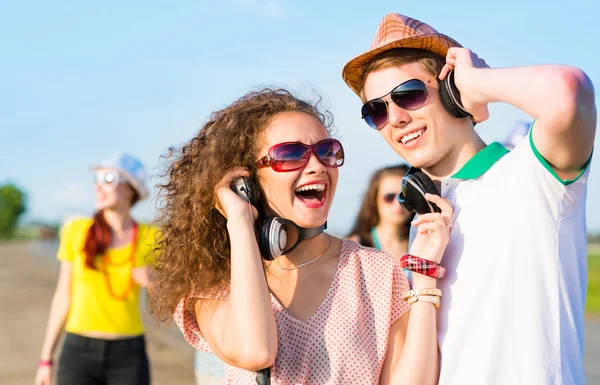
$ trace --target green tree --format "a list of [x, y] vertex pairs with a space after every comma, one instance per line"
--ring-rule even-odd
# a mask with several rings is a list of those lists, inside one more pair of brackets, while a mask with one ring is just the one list
[[3, 185], [0, 185], [0, 237], [8, 237], [12, 234], [17, 224], [19, 218], [26, 210], [25, 193], [13, 184], [7, 184]]

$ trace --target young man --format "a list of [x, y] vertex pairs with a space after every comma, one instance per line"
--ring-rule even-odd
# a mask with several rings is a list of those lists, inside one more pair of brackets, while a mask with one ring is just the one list
[[[443, 294], [438, 326], [441, 361], [440, 384], [585, 384], [583, 365], [583, 315], [587, 282], [585, 201], [596, 123], [593, 86], [587, 76], [577, 68], [553, 65], [491, 69], [474, 53], [422, 22], [397, 14], [390, 14], [384, 18], [369, 50], [350, 61], [343, 69], [343, 79], [365, 104], [362, 110], [363, 119], [378, 132], [401, 157], [430, 176], [444, 197], [449, 198], [455, 209], [451, 239], [442, 263], [447, 269], [447, 276], [438, 282]], [[499, 142], [486, 145], [472, 127], [488, 118], [488, 106], [492, 102], [507, 102], [536, 118], [529, 133], [510, 153]], [[454, 93], [442, 101], [438, 87], [451, 72], [461, 97]], [[458, 117], [451, 115], [459, 101], [470, 116]]]

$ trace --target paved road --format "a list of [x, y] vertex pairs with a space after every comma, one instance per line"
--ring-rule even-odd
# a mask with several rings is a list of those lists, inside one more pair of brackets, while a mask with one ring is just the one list
[[588, 385], [600, 385], [600, 318], [587, 318], [585, 326], [585, 370], [587, 382]]

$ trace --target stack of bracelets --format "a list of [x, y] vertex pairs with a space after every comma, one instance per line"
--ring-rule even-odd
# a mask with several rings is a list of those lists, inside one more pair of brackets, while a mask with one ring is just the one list
[[[446, 273], [445, 268], [440, 264], [409, 254], [403, 254], [400, 259], [400, 263], [401, 267], [416, 273], [422, 274], [433, 278], [440, 279], [444, 277]], [[419, 301], [432, 303], [436, 308], [439, 308], [440, 302], [440, 298], [442, 294], [441, 290], [437, 289], [420, 289], [418, 290], [408, 290], [402, 294], [402, 300], [412, 304], [415, 302]]]

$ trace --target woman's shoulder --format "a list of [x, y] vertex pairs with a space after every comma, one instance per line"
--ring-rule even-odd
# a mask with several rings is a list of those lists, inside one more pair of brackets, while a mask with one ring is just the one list
[[346, 237], [345, 238], [345, 239], [356, 242], [356, 243], [360, 243], [360, 236], [357, 234], [351, 234]]
[[145, 223], [138, 223], [138, 247], [142, 247], [146, 253], [156, 253], [152, 260], [153, 264], [160, 253], [157, 248], [159, 240], [160, 235], [160, 231], [158, 227], [154, 225]]
[[345, 284], [356, 285], [356, 282], [360, 282], [360, 286], [366, 290], [365, 293], [378, 293], [381, 298], [385, 297], [384, 293], [390, 294], [396, 286], [407, 287], [406, 278], [399, 263], [388, 253], [374, 248], [364, 246], [349, 240], [343, 240], [341, 256], [343, 263], [340, 264], [343, 270], [339, 274], [343, 276], [342, 280]]
[[140, 239], [144, 239], [148, 240], [152, 242], [159, 238], [161, 232], [160, 231], [159, 227], [153, 224], [146, 223], [142, 222], [138, 222], [138, 234], [140, 235]]
[[361, 264], [392, 268], [395, 262], [394, 258], [391, 255], [384, 251], [379, 250], [375, 248], [362, 245], [355, 241], [348, 239], [343, 239], [342, 244], [341, 255], [345, 258], [356, 261]]
[[62, 226], [62, 230], [61, 235], [67, 235], [76, 234], [82, 232], [87, 231], [93, 222], [93, 218], [87, 217], [75, 217], [67, 220]]

